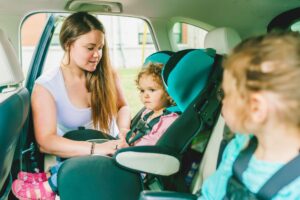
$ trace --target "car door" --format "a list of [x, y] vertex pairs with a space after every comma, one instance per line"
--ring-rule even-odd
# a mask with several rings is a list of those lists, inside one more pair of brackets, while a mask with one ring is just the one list
[[[42, 72], [44, 67], [45, 59], [47, 55], [49, 47], [57, 22], [57, 18], [52, 14], [49, 16], [34, 52], [30, 63], [26, 81], [25, 86], [28, 90], [30, 95], [31, 95], [34, 85], [35, 80], [40, 76]], [[32, 119], [32, 115], [31, 110], [29, 113], [28, 126], [25, 131], [21, 138], [20, 142], [22, 159], [22, 170], [27, 171], [37, 171], [43, 169], [43, 154], [40, 153], [37, 147], [34, 137], [34, 132]]]

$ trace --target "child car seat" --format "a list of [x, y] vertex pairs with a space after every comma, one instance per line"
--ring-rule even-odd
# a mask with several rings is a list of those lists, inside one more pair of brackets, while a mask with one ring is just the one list
[[[225, 122], [221, 115], [219, 118], [211, 136], [205, 152], [200, 165], [199, 170], [197, 174], [196, 180], [193, 181], [193, 193], [197, 193], [204, 179], [210, 175], [216, 168], [219, 149], [220, 145], [223, 135], [223, 130]], [[204, 44], [205, 48], [211, 48], [216, 50], [217, 54], [221, 57], [229, 53], [231, 49], [238, 44], [241, 40], [240, 36], [234, 29], [226, 27], [220, 27], [208, 32], [205, 38]], [[185, 193], [171, 192], [161, 192], [143, 191], [140, 196], [140, 200], [152, 200], [161, 199], [161, 197], [172, 199], [180, 199], [184, 200], [191, 199], [197, 199], [199, 196]]]
[[[79, 127], [78, 126], [78, 130], [75, 130], [67, 132], [64, 136], [66, 138], [74, 140], [91, 140], [95, 139], [102, 140], [103, 142], [108, 139], [113, 139], [113, 138], [106, 134], [93, 130], [82, 130], [85, 128]], [[150, 55], [145, 59], [144, 66], [149, 62], [166, 64], [169, 59], [174, 53], [175, 52], [169, 51], [160, 51], [154, 53]], [[145, 109], [145, 107], [143, 107], [133, 118], [131, 121], [131, 128], [135, 126], [141, 117], [142, 114]]]
[[[118, 150], [112, 158], [103, 156], [90, 156], [68, 159], [64, 163], [59, 171], [58, 178], [58, 185], [60, 197], [64, 199], [137, 199], [142, 188], [143, 190], [139, 172], [165, 176], [178, 172], [180, 165], [180, 157], [195, 135], [204, 129], [212, 127], [216, 118], [219, 114], [220, 110], [220, 103], [216, 97], [221, 79], [221, 75], [220, 60], [218, 56], [211, 55], [204, 50], [196, 49], [192, 50], [186, 50], [175, 53], [168, 61], [163, 70], [163, 78], [171, 97], [173, 97], [179, 108], [183, 113], [168, 129], [158, 141], [155, 146], [142, 146], [130, 147]], [[116, 173], [120, 178], [115, 176]], [[88, 177], [87, 182], [85, 177]]]

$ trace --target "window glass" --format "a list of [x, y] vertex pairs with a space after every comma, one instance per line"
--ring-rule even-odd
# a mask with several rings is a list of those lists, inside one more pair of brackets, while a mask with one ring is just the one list
[[25, 76], [26, 76], [30, 63], [33, 54], [36, 46], [38, 43], [42, 32], [46, 23], [47, 18], [47, 14], [43, 13], [37, 13], [39, 14], [34, 14], [28, 17], [23, 23], [21, 29], [21, 37], [22, 63], [22, 68]]
[[[156, 51], [148, 25], [145, 21], [137, 18], [130, 17], [97, 15], [97, 17], [103, 24], [106, 31], [106, 37], [109, 49], [111, 62], [114, 68], [116, 68], [119, 73], [124, 91], [133, 115], [142, 107], [142, 105], [139, 99], [139, 95], [135, 83], [135, 79], [146, 57]], [[27, 18], [22, 27], [22, 34], [21, 38], [22, 48], [22, 66], [26, 76], [32, 57], [32, 55], [39, 40], [43, 28], [48, 17], [46, 13], [39, 13], [31, 16]], [[69, 14], [54, 14], [59, 18], [57, 26], [55, 30], [45, 62], [44, 71], [59, 66], [64, 53], [59, 43], [59, 32], [64, 18]]]
[[192, 48], [204, 48], [204, 40], [205, 36], [207, 33], [207, 31], [198, 27], [185, 23], [184, 23], [179, 22], [174, 24], [172, 32], [173, 42], [177, 45], [177, 49], [180, 50]]

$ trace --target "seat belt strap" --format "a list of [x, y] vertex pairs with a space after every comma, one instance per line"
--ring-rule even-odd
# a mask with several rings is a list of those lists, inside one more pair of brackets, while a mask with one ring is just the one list
[[274, 197], [282, 188], [290, 183], [300, 176], [300, 154], [297, 156], [277, 171], [263, 186], [258, 192], [257, 195], [260, 199], [270, 199]]
[[[293, 181], [297, 178], [300, 177], [300, 154], [286, 164], [275, 173], [261, 188], [255, 195], [260, 199], [264, 200], [271, 199], [284, 187]], [[248, 168], [248, 165], [253, 154], [257, 146], [257, 139], [258, 138], [254, 137], [250, 139], [250, 142], [247, 148], [240, 153], [233, 166], [233, 175], [237, 178], [240, 183], [242, 183], [242, 175], [244, 171]]]
[[238, 156], [236, 160], [233, 165], [233, 174], [242, 184], [242, 175], [243, 173], [248, 167], [249, 162], [253, 154], [254, 153], [257, 146], [257, 139], [256, 137], [252, 137], [249, 142], [249, 144], [247, 148], [242, 151], [241, 152]]

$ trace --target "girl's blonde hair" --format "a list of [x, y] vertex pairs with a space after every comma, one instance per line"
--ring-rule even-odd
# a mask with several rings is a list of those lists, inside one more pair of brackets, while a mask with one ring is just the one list
[[[111, 122], [117, 113], [117, 96], [116, 87], [114, 79], [114, 75], [109, 58], [108, 51], [106, 39], [102, 51], [102, 57], [96, 68], [96, 70], [92, 72], [86, 72], [86, 80], [87, 78], [86, 86], [89, 92], [91, 92], [91, 103], [92, 117], [94, 126], [99, 128], [105, 132], [109, 132]], [[95, 17], [85, 12], [77, 12], [67, 17], [62, 26], [59, 37], [61, 46], [66, 53], [70, 54], [68, 50], [71, 44], [76, 41], [78, 37], [87, 33], [93, 30], [98, 30], [105, 34], [105, 30], [103, 24]]]
[[[276, 32], [248, 39], [241, 43], [235, 48], [230, 56], [223, 63], [224, 69], [232, 75], [236, 82], [236, 89], [246, 102], [251, 92], [266, 91], [270, 91], [276, 94], [280, 99], [283, 106], [277, 108], [280, 112], [280, 117], [300, 127], [300, 75], [300, 34], [295, 32]], [[246, 116], [244, 112], [242, 118]]]
[[159, 63], [153, 63], [149, 62], [149, 63], [145, 65], [139, 73], [136, 80], [136, 85], [139, 86], [139, 82], [141, 78], [143, 75], [152, 76], [154, 81], [159, 85], [160, 85], [162, 89], [163, 89], [166, 96], [166, 98], [168, 101], [166, 106], [169, 107], [167, 106], [175, 105], [175, 103], [171, 97], [170, 97], [165, 88], [164, 85], [161, 74], [162, 74], [162, 72], [163, 64]]

